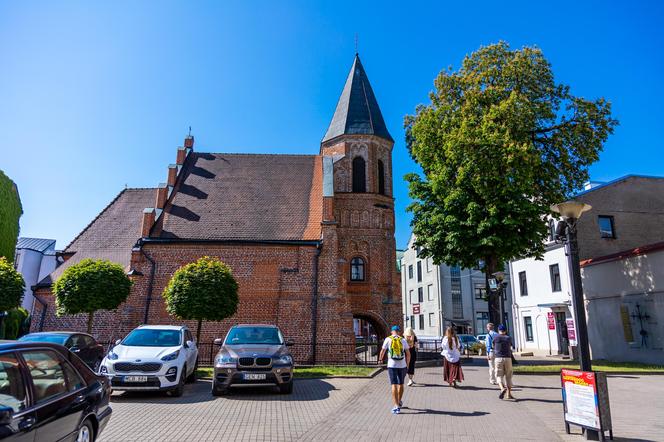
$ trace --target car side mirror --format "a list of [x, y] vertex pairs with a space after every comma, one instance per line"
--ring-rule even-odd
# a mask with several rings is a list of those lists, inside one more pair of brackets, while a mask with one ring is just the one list
[[289, 347], [293, 346], [294, 344], [295, 343], [291, 340], [286, 340], [285, 343], [286, 346]]
[[214, 345], [220, 346], [223, 345], [223, 340], [221, 338], [217, 338], [215, 339], [214, 340]]
[[76, 353], [80, 352], [80, 348], [76, 346], [74, 346], [69, 349], [71, 352]]
[[0, 425], [9, 425], [12, 423], [14, 411], [13, 408], [4, 406], [0, 406]]
[[115, 345], [119, 345], [121, 343], [121, 339], [117, 339], [115, 342]]
[[185, 342], [185, 348], [190, 348], [194, 346], [194, 342], [190, 340], [189, 340]]

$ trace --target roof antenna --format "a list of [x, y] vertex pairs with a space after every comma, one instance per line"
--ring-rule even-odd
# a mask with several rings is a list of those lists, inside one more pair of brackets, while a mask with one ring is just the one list
[[358, 35], [359, 34], [355, 33], [355, 54], [358, 55]]
[[191, 137], [191, 126], [189, 126], [189, 131], [188, 136]]

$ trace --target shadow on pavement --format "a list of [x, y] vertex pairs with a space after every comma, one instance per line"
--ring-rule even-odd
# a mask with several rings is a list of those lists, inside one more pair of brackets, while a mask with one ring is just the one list
[[488, 412], [479, 411], [469, 412], [447, 411], [443, 410], [423, 409], [412, 408], [402, 407], [401, 414], [424, 414], [443, 415], [447, 415], [457, 417], [470, 417], [481, 416], [489, 414]]
[[292, 395], [280, 394], [276, 387], [239, 387], [231, 388], [228, 394], [220, 397], [211, 396], [211, 380], [199, 380], [194, 384], [186, 384], [183, 396], [179, 397], [172, 397], [165, 392], [137, 391], [114, 392], [110, 400], [115, 403], [121, 402], [128, 403], [153, 403], [184, 404], [201, 403], [218, 399], [238, 401], [269, 401], [274, 402], [313, 401], [328, 399], [331, 391], [337, 389], [332, 384], [320, 379], [300, 379], [295, 382]]
[[558, 400], [541, 399], [525, 398], [517, 398], [513, 401], [518, 402], [534, 402], [549, 403], [553, 403], [562, 404], [562, 399]]

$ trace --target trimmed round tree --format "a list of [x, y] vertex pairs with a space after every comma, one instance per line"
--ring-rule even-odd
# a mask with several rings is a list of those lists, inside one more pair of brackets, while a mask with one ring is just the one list
[[0, 256], [6, 257], [9, 261], [13, 261], [17, 239], [19, 234], [19, 219], [23, 213], [18, 190], [14, 182], [0, 170]]
[[88, 313], [87, 330], [88, 334], [92, 332], [93, 318], [94, 312], [98, 310], [113, 310], [126, 300], [130, 293], [132, 283], [121, 265], [107, 260], [82, 259], [82, 261], [67, 268], [53, 286], [53, 292], [56, 298], [56, 312], [58, 316], [70, 314]]
[[218, 259], [206, 256], [178, 269], [171, 278], [163, 293], [168, 313], [180, 319], [198, 321], [198, 326], [196, 336], [199, 343], [202, 320], [213, 321], [221, 321], [236, 313], [239, 301], [238, 294], [238, 285], [229, 267]]
[[22, 276], [5, 257], [0, 257], [0, 312], [13, 309], [20, 305], [23, 297], [25, 284]]

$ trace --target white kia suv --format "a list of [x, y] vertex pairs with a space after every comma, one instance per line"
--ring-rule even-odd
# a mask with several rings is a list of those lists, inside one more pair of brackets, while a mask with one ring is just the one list
[[110, 350], [101, 363], [100, 374], [108, 376], [113, 390], [158, 390], [170, 392], [172, 396], [180, 397], [183, 393], [185, 381], [195, 381], [198, 350], [195, 342], [188, 327], [182, 326], [145, 325], [135, 329], [123, 339], [117, 341], [115, 346]]

